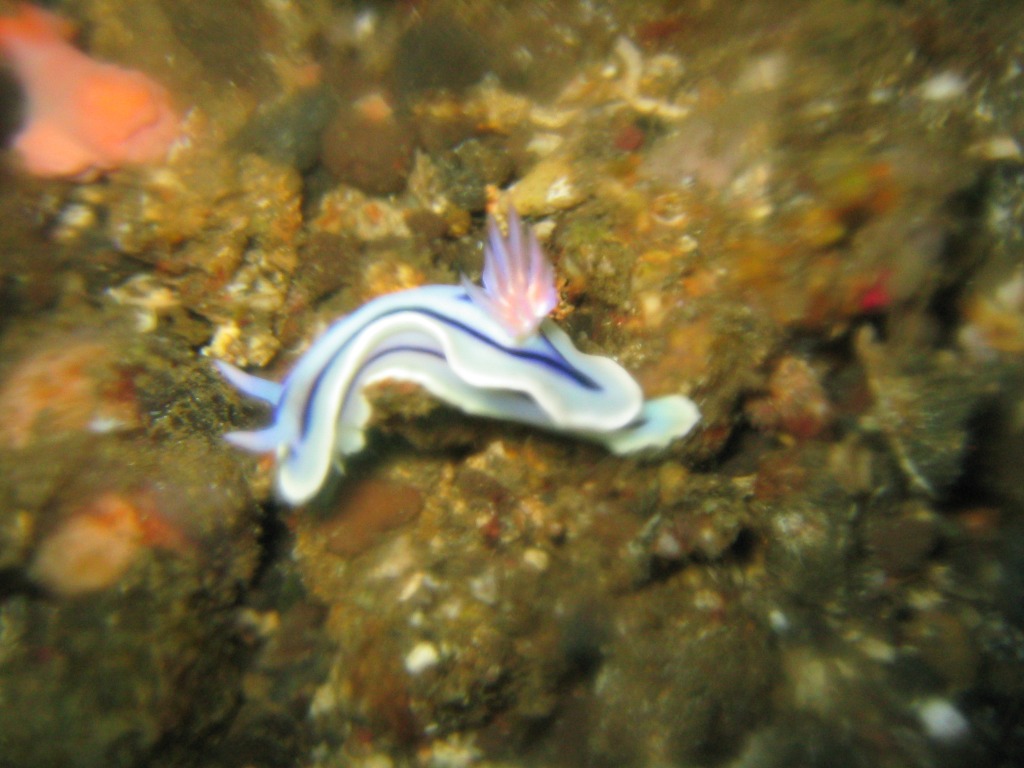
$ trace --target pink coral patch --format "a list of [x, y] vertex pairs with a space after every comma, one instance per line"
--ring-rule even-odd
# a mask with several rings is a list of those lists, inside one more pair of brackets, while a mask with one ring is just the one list
[[39, 543], [29, 571], [33, 579], [53, 593], [65, 597], [73, 597], [109, 588], [119, 582], [146, 548], [180, 549], [187, 543], [182, 533], [158, 514], [154, 498], [146, 492], [126, 493], [106, 491], [75, 507], [67, 518]]
[[100, 432], [132, 428], [139, 423], [139, 413], [130, 379], [118, 366], [113, 349], [99, 342], [55, 336], [41, 341], [38, 350], [17, 361], [0, 376], [0, 448], [22, 449], [39, 436], [86, 431]]
[[27, 103], [27, 122], [13, 143], [28, 173], [46, 177], [83, 177], [129, 164], [155, 162], [163, 159], [181, 128], [165, 88], [143, 74], [92, 59], [66, 42], [69, 25], [54, 15], [23, 2], [15, 15], [0, 18], [0, 50], [12, 67], [25, 92]]

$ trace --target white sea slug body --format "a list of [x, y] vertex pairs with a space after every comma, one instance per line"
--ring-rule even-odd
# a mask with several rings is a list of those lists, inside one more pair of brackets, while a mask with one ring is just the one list
[[438, 398], [470, 414], [509, 420], [573, 435], [605, 445], [619, 455], [647, 448], [660, 448], [690, 432], [701, 417], [692, 401], [677, 394], [645, 402], [638, 383], [612, 359], [581, 353], [547, 315], [557, 303], [553, 272], [532, 233], [525, 233], [515, 212], [510, 210], [508, 238], [503, 238], [495, 222], [490, 219], [482, 288], [464, 281], [462, 286], [426, 286], [380, 297], [335, 322], [306, 352], [281, 384], [262, 379], [219, 361], [221, 373], [243, 393], [270, 403], [274, 411], [273, 423], [263, 430], [228, 433], [226, 440], [252, 452], [276, 452], [276, 488], [281, 499], [290, 504], [305, 503], [320, 490], [333, 465], [343, 470], [343, 457], [359, 452], [366, 442], [364, 433], [371, 411], [364, 388], [385, 380], [416, 382]]

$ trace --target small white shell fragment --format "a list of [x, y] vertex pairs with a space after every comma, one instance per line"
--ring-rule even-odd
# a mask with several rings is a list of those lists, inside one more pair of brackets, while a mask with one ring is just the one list
[[177, 306], [179, 302], [174, 293], [170, 288], [160, 283], [151, 275], [142, 274], [132, 277], [120, 285], [107, 288], [106, 293], [116, 304], [136, 307], [138, 311], [136, 318], [136, 330], [143, 333], [154, 330], [157, 326], [159, 315]]
[[525, 565], [538, 572], [544, 572], [548, 568], [550, 560], [549, 555], [543, 550], [536, 548], [528, 548], [523, 554], [523, 561]]
[[947, 71], [935, 75], [922, 83], [920, 90], [921, 97], [929, 101], [948, 101], [961, 96], [966, 92], [967, 82], [958, 72]]
[[529, 116], [533, 123], [542, 128], [549, 129], [558, 129], [563, 128], [569, 124], [573, 119], [577, 117], [579, 110], [575, 109], [558, 109], [535, 106], [530, 109]]
[[509, 189], [509, 200], [522, 216], [548, 215], [556, 211], [573, 207], [582, 201], [583, 195], [575, 182], [573, 170], [566, 158], [554, 156], [543, 160], [534, 165], [521, 180]]
[[424, 765], [428, 768], [471, 768], [479, 763], [482, 753], [474, 744], [475, 735], [455, 733], [433, 741], [428, 748], [421, 753], [425, 759]]
[[644, 324], [648, 329], [660, 327], [665, 316], [666, 307], [662, 299], [662, 294], [654, 291], [646, 291], [638, 296], [638, 301]]
[[324, 717], [332, 713], [338, 708], [339, 702], [336, 687], [330, 683], [326, 683], [317, 688], [313, 695], [309, 708], [309, 715], [314, 718]]
[[1021, 161], [1024, 157], [1018, 142], [1008, 135], [1001, 135], [988, 138], [972, 145], [968, 151], [972, 156], [991, 161]]
[[565, 138], [555, 133], [545, 132], [538, 132], [529, 142], [526, 149], [541, 157], [544, 157], [552, 154], [565, 143]]
[[895, 647], [889, 643], [877, 637], [866, 636], [860, 639], [859, 644], [860, 650], [870, 659], [883, 663], [893, 663], [897, 658], [897, 652]]
[[868, 101], [872, 104], [885, 104], [891, 101], [896, 94], [895, 90], [891, 87], [885, 86], [879, 86], [872, 89], [868, 95]]
[[131, 424], [123, 419], [112, 416], [97, 415], [87, 424], [87, 430], [95, 434], [109, 434], [129, 428]]
[[98, 218], [95, 208], [88, 204], [80, 202], [72, 202], [61, 211], [56, 221], [56, 225], [52, 231], [52, 236], [55, 241], [62, 243], [70, 243], [81, 237], [85, 230], [95, 227]]
[[398, 602], [406, 602], [416, 594], [424, 584], [425, 574], [421, 571], [413, 574], [406, 582], [401, 589], [398, 598]]
[[440, 660], [440, 655], [436, 646], [428, 641], [421, 641], [414, 646], [404, 659], [404, 665], [407, 672], [412, 675], [418, 675], [427, 670], [432, 668], [438, 664]]
[[575, 191], [568, 176], [562, 176], [555, 180], [548, 190], [546, 201], [556, 205], [560, 202], [573, 199]]
[[493, 570], [488, 570], [480, 575], [469, 580], [469, 589], [472, 596], [477, 600], [487, 605], [492, 605], [496, 604], [499, 596], [499, 586], [497, 577]]
[[741, 71], [735, 86], [738, 91], [754, 93], [774, 90], [781, 86], [787, 73], [787, 64], [784, 54], [777, 52], [759, 56], [751, 62]]
[[770, 628], [777, 634], [785, 634], [793, 627], [787, 615], [781, 610], [777, 608], [773, 608], [768, 615], [768, 620]]
[[691, 235], [687, 234], [679, 238], [678, 247], [683, 254], [691, 253], [697, 250], [699, 246], [698, 241]]
[[673, 561], [681, 559], [683, 552], [679, 540], [676, 535], [666, 530], [662, 530], [658, 535], [653, 544], [653, 553], [658, 557], [666, 560]]
[[970, 725], [966, 718], [952, 703], [945, 699], [934, 697], [921, 702], [917, 708], [918, 716], [924, 730], [928, 737], [942, 744], [955, 744], [965, 739], [970, 734]]
[[616, 54], [621, 58], [623, 64], [622, 91], [628, 100], [638, 95], [640, 80], [643, 73], [643, 61], [639, 48], [624, 36], [620, 36], [616, 41], [614, 48]]

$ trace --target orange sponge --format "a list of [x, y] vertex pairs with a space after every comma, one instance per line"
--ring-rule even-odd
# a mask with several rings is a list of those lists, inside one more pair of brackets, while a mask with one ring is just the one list
[[0, 52], [10, 63], [26, 94], [28, 120], [13, 142], [27, 172], [44, 177], [86, 177], [127, 164], [155, 162], [163, 159], [181, 128], [165, 88], [141, 73], [96, 61], [69, 44], [70, 25], [53, 14], [23, 2], [13, 16], [0, 17]]

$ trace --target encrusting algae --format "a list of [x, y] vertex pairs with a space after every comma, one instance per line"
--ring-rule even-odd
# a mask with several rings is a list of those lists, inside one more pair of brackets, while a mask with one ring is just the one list
[[[104, 766], [649, 766], [806, 765], [833, 754], [856, 766], [1010, 765], [1024, 762], [1010, 717], [1021, 697], [1021, 450], [1022, 252], [1019, 45], [1024, 9], [1005, 3], [738, 3], [376, 4], [69, 0], [54, 7], [0, 2], [0, 52], [16, 88], [0, 89], [8, 152], [0, 198], [0, 728], [1, 764]], [[685, 402], [700, 425], [666, 429], [651, 404]], [[604, 449], [651, 424], [645, 451]]]

